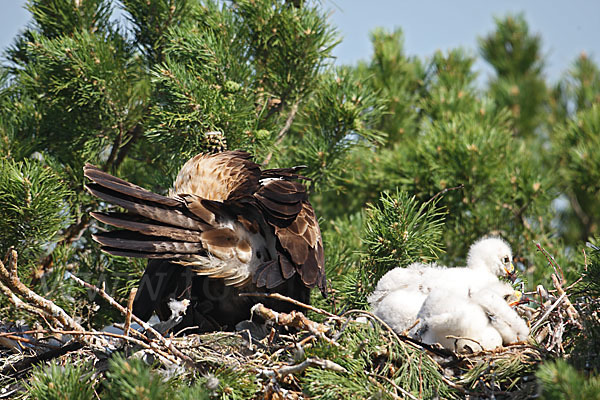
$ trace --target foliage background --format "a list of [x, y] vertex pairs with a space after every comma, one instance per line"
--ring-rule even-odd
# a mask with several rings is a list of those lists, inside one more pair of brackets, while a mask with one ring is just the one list
[[[473, 65], [476, 56], [461, 48], [423, 59], [405, 53], [401, 29], [372, 31], [373, 56], [369, 61], [335, 68], [330, 54], [340, 37], [327, 18], [327, 10], [319, 2], [248, 0], [221, 2], [194, 0], [84, 0], [30, 0], [27, 6], [34, 20], [6, 51], [0, 74], [0, 254], [13, 245], [19, 252], [22, 280], [97, 329], [119, 317], [63, 277], [68, 270], [107, 288], [122, 303], [144, 269], [144, 262], [102, 255], [90, 235], [98, 229], [88, 212], [106, 207], [83, 191], [82, 166], [87, 162], [154, 191], [166, 193], [179, 167], [192, 155], [215, 148], [212, 132], [222, 132], [230, 149], [246, 149], [267, 167], [307, 165], [312, 202], [320, 219], [325, 242], [328, 275], [332, 289], [328, 299], [314, 298], [316, 305], [337, 313], [354, 307], [365, 308], [365, 298], [378, 278], [391, 268], [420, 260], [438, 260], [453, 266], [463, 263], [469, 244], [484, 234], [501, 235], [511, 243], [520, 269], [530, 288], [550, 282], [551, 268], [534, 244], [539, 242], [562, 264], [567, 282], [574, 282], [585, 269], [600, 266], [584, 262], [584, 244], [600, 234], [600, 69], [582, 54], [558, 83], [544, 79], [544, 55], [540, 53], [541, 38], [530, 31], [523, 15], [509, 15], [496, 20], [496, 29], [479, 39], [479, 54], [496, 72], [486, 88], [477, 86]], [[309, 395], [336, 398], [326, 381], [348, 389], [362, 382], [310, 370], [305, 388]], [[124, 370], [135, 367], [151, 381], [151, 373], [141, 365], [123, 367], [128, 362], [116, 360], [102, 393], [125, 392]], [[573, 367], [559, 362], [540, 371], [540, 391], [557, 384], [551, 373]], [[0, 313], [6, 322], [28, 317], [0, 297]], [[70, 389], [91, 366], [76, 367], [62, 378]], [[120, 7], [129, 22], [120, 25], [110, 17]], [[583, 378], [572, 370], [566, 377], [573, 385]], [[44, 391], [44, 381], [34, 378], [31, 389]], [[370, 333], [354, 334], [350, 347]], [[167, 388], [148, 385], [157, 397]], [[597, 390], [597, 378], [591, 377], [589, 390]], [[227, 370], [220, 379], [236, 381]], [[252, 393], [252, 382], [238, 389]], [[357, 363], [348, 369], [363, 370], [368, 367]], [[583, 372], [595, 376], [596, 366]], [[588, 341], [598, 343], [593, 331]]]

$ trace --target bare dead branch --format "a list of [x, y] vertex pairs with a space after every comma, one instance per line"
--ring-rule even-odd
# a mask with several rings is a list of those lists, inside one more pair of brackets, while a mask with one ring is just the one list
[[24, 302], [19, 298], [6, 286], [0, 281], [0, 290], [17, 309], [23, 309], [32, 314], [34, 314], [41, 318], [45, 319], [49, 318], [49, 315], [45, 314], [44, 311], [37, 308], [29, 304]]
[[[26, 310], [44, 318], [46, 317], [56, 322], [63, 327], [77, 331], [86, 331], [83, 327], [62, 309], [51, 301], [39, 295], [25, 286], [19, 279], [17, 272], [17, 261], [18, 257], [17, 253], [14, 249], [10, 249], [7, 257], [8, 261], [8, 270], [0, 260], [0, 281], [5, 285], [4, 289], [8, 289], [8, 291], [21, 297], [29, 306], [24, 307]], [[90, 340], [85, 337], [80, 337], [84, 342], [94, 348], [98, 348], [105, 349], [108, 345], [105, 340]], [[14, 301], [14, 297], [10, 294], [8, 297]]]
[[552, 274], [553, 283], [556, 289], [557, 289], [557, 293], [561, 295], [566, 294], [565, 298], [564, 303], [566, 307], [567, 314], [569, 317], [572, 323], [579, 327], [580, 329], [584, 329], [583, 328], [579, 321], [579, 315], [577, 311], [574, 307], [569, 299], [558, 278], [555, 274]]
[[537, 327], [541, 325], [550, 314], [563, 300], [566, 296], [566, 293], [563, 293], [552, 305], [543, 315], [543, 316], [539, 318], [535, 324], [531, 327], [530, 331], [533, 332]]
[[312, 311], [319, 314], [338, 320], [341, 318], [336, 315], [326, 311], [310, 305], [301, 302], [292, 298], [282, 295], [278, 293], [240, 293], [239, 296], [246, 297], [261, 297], [274, 299], [288, 302], [295, 305], [299, 306]]
[[332, 361], [318, 358], [307, 358], [306, 360], [298, 364], [283, 367], [279, 368], [276, 372], [279, 376], [283, 377], [292, 374], [296, 374], [301, 373], [309, 367], [319, 367], [319, 368], [331, 370], [335, 372], [346, 373], [347, 371], [345, 368], [336, 363]]
[[124, 335], [128, 337], [130, 328], [132, 315], [132, 309], [134, 300], [137, 292], [137, 288], [135, 288], [130, 292], [128, 300], [127, 311], [124, 328], [123, 327]]
[[261, 303], [256, 303], [251, 309], [251, 315], [258, 315], [268, 321], [273, 321], [279, 325], [285, 326], [308, 331], [325, 340], [336, 347], [340, 345], [328, 338], [325, 333], [329, 331], [330, 327], [320, 323], [311, 320], [306, 317], [300, 312], [294, 310], [290, 314], [277, 312], [266, 307]]

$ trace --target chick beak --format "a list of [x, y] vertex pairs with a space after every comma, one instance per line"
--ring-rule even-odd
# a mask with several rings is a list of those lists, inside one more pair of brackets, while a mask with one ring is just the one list
[[510, 302], [508, 306], [513, 307], [519, 304], [522, 299], [522, 292], [518, 290], [515, 290], [510, 297], [515, 301]]
[[506, 275], [506, 277], [510, 279], [513, 283], [516, 278], [516, 274], [514, 264], [513, 266], [512, 261], [507, 269], [506, 267], [504, 268]]
[[515, 290], [511, 297], [513, 297], [515, 301], [510, 302], [509, 305], [510, 307], [514, 307], [519, 305], [528, 303], [531, 299], [525, 296], [524, 297], [521, 291]]

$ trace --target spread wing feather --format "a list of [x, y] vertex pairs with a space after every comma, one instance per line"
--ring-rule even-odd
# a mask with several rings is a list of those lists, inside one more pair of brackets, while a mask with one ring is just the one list
[[282, 180], [272, 180], [262, 187], [260, 192], [262, 196], [281, 203], [294, 203], [308, 199], [305, 187], [298, 182]]
[[196, 254], [202, 252], [204, 248], [202, 243], [174, 241], [164, 237], [158, 237], [145, 235], [134, 232], [123, 230], [113, 230], [115, 231], [104, 232], [93, 235], [93, 238], [103, 246], [118, 248], [126, 250], [135, 250], [145, 252], [165, 253], [167, 252], [181, 254]]
[[298, 201], [293, 203], [286, 203], [274, 201], [257, 193], [256, 197], [269, 211], [285, 217], [296, 219], [298, 215], [302, 208], [302, 202]]
[[135, 250], [129, 250], [118, 248], [103, 246], [102, 251], [112, 255], [126, 257], [140, 258], [153, 259], [157, 259], [174, 260], [179, 258], [181, 254], [175, 253], [166, 253], [146, 252]]
[[309, 180], [311, 179], [296, 173], [299, 171], [306, 168], [306, 166], [296, 166], [289, 168], [278, 168], [270, 169], [262, 171], [262, 177], [265, 178], [277, 178], [277, 179], [281, 178], [294, 181], [299, 180]]
[[110, 203], [117, 205], [131, 212], [150, 219], [188, 229], [197, 229], [202, 222], [191, 216], [191, 213], [187, 212], [181, 203], [174, 207], [168, 207], [152, 202], [148, 202], [121, 192], [118, 192], [102, 186], [98, 183], [91, 183], [86, 185], [87, 190], [95, 196]]
[[181, 241], [198, 242], [202, 242], [202, 233], [198, 231], [180, 228], [173, 226], [167, 225], [129, 213], [107, 213], [91, 212], [91, 216], [97, 220], [105, 224], [151, 236], [159, 236]]
[[84, 176], [97, 183], [101, 186], [132, 197], [153, 202], [167, 206], [177, 206], [181, 203], [175, 199], [153, 193], [143, 188], [113, 176], [90, 164], [86, 164], [84, 168]]

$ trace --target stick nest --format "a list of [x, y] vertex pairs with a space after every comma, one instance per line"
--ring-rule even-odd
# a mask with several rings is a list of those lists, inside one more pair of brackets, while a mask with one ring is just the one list
[[[24, 397], [33, 366], [53, 360], [60, 364], [90, 363], [100, 376], [107, 370], [107, 361], [116, 353], [142, 359], [164, 374], [192, 380], [200, 376], [210, 377], [222, 370], [236, 371], [252, 377], [254, 399], [297, 399], [310, 398], [321, 393], [333, 393], [343, 397], [344, 386], [348, 388], [348, 395], [362, 396], [352, 388], [368, 386], [367, 391], [378, 391], [383, 398], [420, 398], [435, 395], [445, 398], [534, 398], [538, 390], [534, 374], [539, 364], [546, 359], [566, 356], [584, 329], [584, 320], [598, 324], [598, 300], [580, 297], [572, 303], [569, 294], [575, 284], [565, 288], [559, 269], [553, 275], [554, 289], [548, 290], [539, 286], [532, 295], [538, 307], [519, 306], [518, 312], [529, 322], [531, 332], [528, 342], [474, 354], [459, 355], [438, 347], [427, 345], [397, 334], [378, 318], [367, 311], [351, 310], [342, 315], [335, 315], [315, 307], [305, 306], [306, 312], [278, 313], [258, 303], [253, 309], [253, 314], [267, 321], [266, 337], [255, 338], [250, 331], [195, 334], [180, 337], [164, 336], [131, 314], [131, 302], [124, 308], [102, 290], [75, 277], [78, 282], [99, 294], [123, 314], [122, 333], [88, 330], [55, 304], [32, 291], [19, 281], [17, 274], [17, 253], [11, 250], [4, 263], [0, 262], [0, 290], [14, 305], [36, 316], [40, 324], [31, 328], [10, 323], [0, 326], [0, 398]], [[141, 325], [143, 329], [131, 329], [132, 322]], [[221, 393], [227, 393], [227, 387], [220, 387]]]

